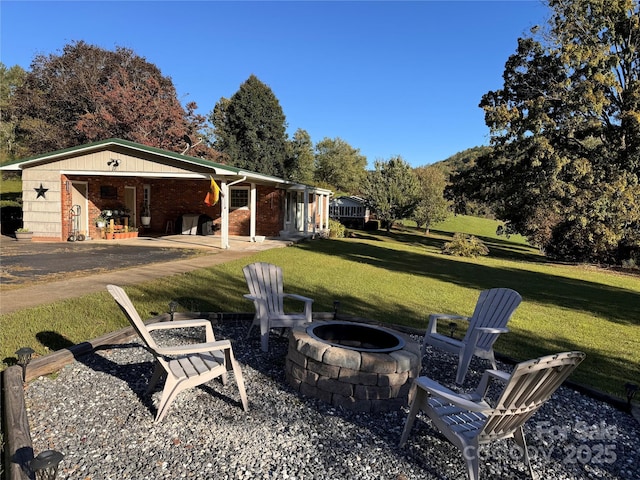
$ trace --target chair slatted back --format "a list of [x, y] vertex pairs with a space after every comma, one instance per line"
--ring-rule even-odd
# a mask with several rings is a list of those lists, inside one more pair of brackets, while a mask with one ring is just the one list
[[[522, 300], [520, 294], [512, 289], [504, 288], [496, 288], [482, 291], [477, 302], [474, 312], [470, 320], [468, 329], [465, 337], [465, 341], [470, 335], [474, 328], [485, 327], [502, 328], [506, 326], [516, 308], [518, 307]], [[475, 347], [485, 350], [491, 349], [493, 344], [497, 338], [497, 335], [485, 334], [481, 334], [478, 339]]]
[[263, 262], [259, 262], [247, 265], [242, 269], [251, 295], [262, 298], [266, 301], [267, 307], [269, 314], [279, 315], [284, 314], [284, 304], [283, 300], [284, 286], [282, 269], [275, 265]]
[[551, 396], [582, 361], [586, 355], [581, 352], [566, 352], [543, 357], [518, 364], [514, 370], [493, 411], [488, 417], [480, 437], [485, 441], [495, 438], [500, 438], [510, 434], [526, 422]]
[[125, 315], [136, 332], [142, 340], [146, 343], [148, 348], [155, 354], [156, 354], [158, 347], [156, 343], [146, 327], [130, 299], [126, 293], [121, 287], [114, 285], [107, 285], [107, 289]]

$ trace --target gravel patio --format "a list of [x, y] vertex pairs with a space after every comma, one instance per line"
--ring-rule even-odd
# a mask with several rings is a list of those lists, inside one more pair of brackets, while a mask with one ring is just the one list
[[[284, 372], [288, 338], [272, 337], [269, 353], [260, 352], [258, 335], [246, 340], [247, 322], [229, 319], [214, 326], [217, 339], [231, 339], [236, 357], [242, 366], [251, 411], [242, 411], [237, 388], [231, 379], [225, 388], [218, 380], [179, 394], [163, 423], [153, 424], [159, 389], [151, 398], [144, 396], [152, 365], [152, 356], [135, 341], [88, 354], [51, 377], [42, 377], [28, 384], [25, 395], [35, 454], [50, 448], [65, 453], [57, 478], [90, 480], [109, 479], [176, 479], [180, 478], [219, 479], [443, 479], [466, 478], [466, 470], [460, 452], [452, 446], [428, 423], [417, 421], [405, 449], [397, 446], [406, 416], [406, 409], [382, 413], [359, 413], [336, 408], [317, 400], [299, 396], [286, 382]], [[640, 424], [630, 415], [563, 386], [527, 424], [525, 432], [534, 469], [543, 479], [640, 479]], [[483, 449], [480, 471], [483, 478], [530, 479], [513, 441], [503, 441]], [[455, 390], [456, 357], [436, 351], [429, 351], [422, 364], [422, 375], [428, 375]], [[473, 361], [464, 386], [475, 386], [486, 364], [480, 360]], [[188, 338], [165, 339], [179, 342], [197, 339], [201, 332], [189, 331]], [[509, 365], [500, 364], [500, 369], [511, 370]]]

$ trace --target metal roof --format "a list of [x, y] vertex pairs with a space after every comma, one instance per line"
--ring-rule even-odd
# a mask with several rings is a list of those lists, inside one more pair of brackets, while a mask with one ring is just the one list
[[122, 147], [129, 150], [143, 152], [161, 158], [176, 160], [183, 163], [207, 168], [212, 170], [215, 175], [225, 176], [244, 177], [248, 180], [267, 183], [276, 184], [286, 189], [302, 189], [309, 186], [315, 191], [332, 192], [328, 190], [288, 181], [281, 178], [258, 173], [196, 157], [181, 154], [117, 138], [113, 138], [59, 150], [7, 163], [0, 166], [1, 171], [20, 171], [33, 165], [47, 163], [77, 154], [89, 153], [106, 149], [112, 146]]

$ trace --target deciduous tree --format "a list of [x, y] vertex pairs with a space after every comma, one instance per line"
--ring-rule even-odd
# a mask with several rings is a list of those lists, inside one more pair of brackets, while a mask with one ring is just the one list
[[334, 190], [354, 194], [359, 193], [362, 188], [362, 184], [366, 176], [366, 169], [367, 161], [365, 156], [361, 155], [359, 150], [352, 147], [346, 142], [340, 138], [331, 139], [327, 137], [316, 144], [315, 165], [315, 181], [320, 184], [328, 186]]
[[420, 189], [419, 180], [409, 164], [399, 156], [383, 161], [375, 161], [373, 171], [368, 172], [364, 186], [364, 196], [370, 208], [389, 232], [394, 220], [411, 217], [419, 199]]
[[640, 11], [637, 0], [615, 0], [604, 2], [585, 0], [549, 0], [552, 15], [548, 25], [519, 40], [517, 52], [506, 62], [503, 89], [486, 93], [481, 102], [492, 137], [493, 152], [479, 159], [476, 168], [464, 175], [466, 192], [495, 202], [497, 217], [507, 221], [508, 230], [521, 233], [536, 241], [548, 254], [559, 258], [586, 261], [616, 262], [640, 248], [640, 72]]
[[201, 129], [205, 121], [204, 117], [194, 115], [195, 104], [190, 105], [188, 114], [180, 104], [171, 79], [162, 75], [159, 69], [129, 49], [120, 47], [110, 51], [81, 41], [66, 45], [60, 55], [39, 55], [35, 57], [21, 87], [17, 89], [11, 108], [18, 121], [17, 132], [22, 142], [30, 147], [30, 153], [36, 154], [77, 145], [96, 140], [117, 137], [179, 152], [186, 146], [183, 137]]
[[288, 144], [288, 157], [286, 165], [286, 175], [289, 180], [306, 184], [311, 184], [314, 180], [314, 147], [310, 135], [306, 130], [298, 129], [294, 134], [292, 139]]
[[447, 184], [447, 179], [444, 172], [439, 167], [433, 166], [415, 168], [415, 172], [419, 182], [419, 192], [417, 204], [413, 213], [412, 217], [416, 222], [418, 227], [425, 227], [425, 234], [429, 234], [429, 229], [432, 224], [443, 221], [449, 216], [449, 203], [444, 197], [444, 191]]
[[0, 162], [14, 159], [20, 152], [16, 140], [16, 130], [17, 122], [10, 108], [11, 103], [16, 91], [22, 84], [27, 73], [18, 65], [8, 68], [0, 61]]

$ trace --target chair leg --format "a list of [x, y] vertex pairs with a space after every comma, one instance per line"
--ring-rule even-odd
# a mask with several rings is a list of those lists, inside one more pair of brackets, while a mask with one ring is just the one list
[[237, 386], [240, 394], [241, 402], [243, 406], [244, 412], [249, 410], [247, 397], [243, 378], [242, 373], [240, 367], [234, 357], [231, 354], [230, 360]]
[[162, 421], [168, 411], [169, 407], [179, 392], [183, 390], [185, 387], [182, 382], [178, 381], [172, 376], [168, 376], [167, 380], [164, 387], [161, 399], [159, 404], [157, 413], [155, 423]]
[[256, 317], [254, 316], [252, 323], [247, 332], [247, 336], [246, 337], [247, 339], [250, 338], [251, 333], [253, 329], [257, 324], [258, 322]]
[[261, 320], [260, 324], [261, 338], [261, 350], [264, 352], [268, 352], [269, 334], [269, 325], [268, 320]]
[[469, 366], [473, 356], [473, 352], [470, 348], [466, 348], [461, 350], [459, 354], [459, 360], [457, 372], [456, 377], [456, 382], [458, 385], [462, 385], [464, 381]]
[[426, 337], [428, 336], [428, 332], [423, 339], [421, 347], [421, 357], [424, 357], [426, 353], [427, 345]]
[[154, 365], [154, 370], [151, 378], [148, 385], [146, 393], [147, 394], [151, 393], [159, 380], [166, 373], [164, 369], [157, 361]]
[[489, 360], [491, 364], [493, 369], [496, 370], [498, 369], [493, 350], [492, 349], [489, 353], [490, 357]]
[[478, 456], [479, 454], [478, 450], [479, 450], [477, 442], [473, 442], [475, 443], [471, 445], [466, 445], [462, 452], [468, 472], [468, 476], [469, 480], [479, 480], [479, 460]]
[[538, 479], [537, 475], [534, 472], [530, 460], [528, 453], [526, 442], [524, 435], [523, 428], [521, 427], [514, 431], [514, 439], [517, 444], [523, 451], [523, 457], [525, 462], [529, 468], [530, 474], [533, 479]]
[[421, 388], [417, 386], [415, 393], [405, 424], [399, 444], [400, 447], [404, 446], [407, 440], [413, 425], [418, 412], [421, 406], [426, 398], [426, 392]]

